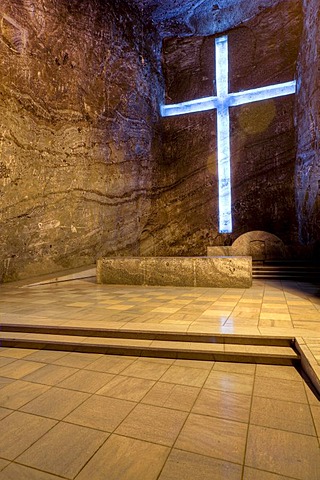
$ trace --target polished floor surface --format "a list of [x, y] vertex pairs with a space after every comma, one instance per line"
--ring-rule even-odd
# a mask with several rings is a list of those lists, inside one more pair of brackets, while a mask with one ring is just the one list
[[[51, 480], [61, 478], [84, 480], [221, 480], [320, 480], [320, 403], [308, 382], [294, 367], [145, 358], [51, 351], [0, 348], [0, 480]], [[84, 280], [35, 286], [4, 285], [0, 287], [0, 321], [6, 323], [106, 327], [190, 332], [235, 333], [241, 335], [290, 335], [301, 338], [316, 364], [320, 364], [320, 303], [319, 288], [307, 283], [255, 281], [251, 290], [229, 289], [113, 286], [96, 285], [93, 280]]]
[[90, 480], [276, 480], [285, 479], [320, 480], [320, 404], [310, 387], [293, 367], [143, 358], [94, 354], [3, 348], [0, 352], [0, 480], [51, 480], [59, 478]]
[[160, 287], [96, 285], [95, 279], [80, 279], [72, 281], [27, 287], [8, 285], [0, 285], [0, 323], [11, 323], [55, 325], [76, 327], [86, 326], [122, 329], [154, 330], [199, 333], [215, 333], [246, 335], [288, 336], [297, 337], [320, 381], [320, 286], [306, 283], [255, 280], [252, 287], [248, 289]]

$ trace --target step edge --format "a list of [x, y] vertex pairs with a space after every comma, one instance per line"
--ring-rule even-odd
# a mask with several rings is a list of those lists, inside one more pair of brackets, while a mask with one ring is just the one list
[[65, 347], [69, 349], [80, 351], [83, 348], [107, 350], [123, 350], [128, 351], [132, 350], [137, 351], [152, 352], [156, 353], [157, 352], [201, 354], [232, 356], [243, 356], [255, 358], [257, 357], [298, 359], [300, 358], [299, 354], [292, 349], [292, 352], [282, 353], [253, 352], [233, 351], [231, 350], [226, 352], [212, 349], [212, 351], [206, 349], [202, 349], [178, 348], [174, 347], [157, 345], [158, 346], [147, 345], [143, 346], [139, 345], [120, 345], [104, 344], [85, 342], [76, 343], [74, 342], [50, 341], [27, 339], [22, 339], [8, 338], [1, 341], [6, 346], [11, 346], [17, 348], [21, 348], [20, 345], [31, 345], [29, 346], [41, 345], [43, 350], [50, 349], [45, 347]]
[[[241, 344], [246, 339], [251, 342], [257, 341], [260, 345], [263, 342], [288, 343], [291, 345], [294, 341], [294, 336], [285, 335], [280, 337], [267, 335], [249, 335], [226, 333], [178, 332], [171, 332], [156, 330], [113, 329], [101, 328], [102, 329], [81, 327], [61, 327], [36, 325], [14, 324], [2, 324], [0, 332], [1, 339], [1, 331], [5, 333], [17, 333], [33, 335], [44, 335], [69, 336], [99, 338], [136, 338], [149, 340], [160, 340], [166, 338], [170, 341], [180, 341], [176, 338], [180, 338], [182, 342], [188, 342], [193, 339], [203, 339], [203, 343], [236, 343], [236, 340], [241, 340]], [[216, 342], [209, 341], [211, 339], [220, 340]], [[272, 345], [275, 346], [288, 346], [286, 345]]]

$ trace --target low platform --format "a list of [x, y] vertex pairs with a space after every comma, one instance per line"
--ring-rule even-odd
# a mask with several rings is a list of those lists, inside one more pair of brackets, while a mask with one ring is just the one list
[[274, 338], [251, 335], [244, 337], [237, 335], [232, 335], [178, 332], [167, 332], [160, 329], [158, 330], [92, 328], [60, 326], [17, 324], [3, 324], [0, 334], [1, 346], [19, 348], [79, 352], [113, 355], [142, 356], [164, 358], [198, 360], [225, 362], [256, 363], [278, 365], [299, 365], [301, 358], [291, 337]]
[[23, 350], [2, 355], [17, 358], [27, 355], [29, 349], [54, 350], [151, 357], [157, 356], [172, 359], [204, 360], [255, 363], [270, 363], [278, 365], [298, 365], [312, 384], [314, 390], [320, 395], [320, 329], [319, 286], [307, 283], [254, 280], [252, 289], [242, 289], [180, 287], [96, 285], [90, 270], [82, 272], [81, 278], [67, 281], [58, 281], [75, 272], [67, 272], [63, 275], [52, 274], [52, 284], [38, 285], [43, 278], [11, 284], [0, 285], [1, 307], [1, 323], [0, 342], [2, 347], [16, 347]]
[[252, 260], [250, 256], [232, 257], [223, 256], [219, 257], [109, 257], [99, 259], [97, 263], [97, 282], [103, 284], [141, 285], [160, 286], [183, 286], [204, 287], [247, 288], [251, 287], [252, 283]]

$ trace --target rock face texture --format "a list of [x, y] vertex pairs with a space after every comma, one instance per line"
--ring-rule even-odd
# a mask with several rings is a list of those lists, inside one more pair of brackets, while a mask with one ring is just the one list
[[154, 50], [148, 47], [156, 42], [145, 31], [136, 12], [119, 0], [44, 0], [40, 2], [32, 0], [2, 0], [0, 7], [0, 282], [92, 263], [102, 254], [139, 254], [139, 243], [142, 227], [149, 215], [153, 151], [156, 147], [156, 123], [158, 119], [158, 74]]
[[276, 6], [281, 3], [285, 3], [289, 0], [202, 0], [196, 2], [193, 0], [131, 0], [140, 10], [145, 19], [151, 19], [162, 37], [201, 35], [210, 35], [225, 31], [236, 26], [260, 13], [263, 9]]
[[[320, 33], [319, 0], [145, 0], [2, 0], [0, 7], [0, 283], [92, 263], [102, 256], [205, 255], [208, 245], [228, 247], [240, 235], [249, 231], [262, 230], [276, 235], [286, 244], [316, 245], [320, 238], [320, 146], [320, 113], [319, 59]], [[218, 235], [218, 197], [216, 111], [160, 119], [159, 106], [164, 100], [168, 104], [215, 94], [214, 39], [221, 34], [229, 34], [229, 91], [235, 92], [298, 79], [298, 95], [232, 108], [231, 115], [232, 206], [234, 230], [232, 235]], [[161, 40], [164, 36], [161, 71]]]
[[299, 238], [303, 244], [315, 244], [318, 256], [320, 259], [320, 250], [319, 246], [320, 240], [320, 53], [320, 6], [318, 0], [304, 0], [304, 11], [305, 21], [298, 66], [299, 84], [298, 102], [296, 115], [297, 131], [297, 155], [296, 178], [296, 197], [299, 226]]
[[[218, 189], [217, 166], [216, 112], [212, 111], [167, 118], [163, 118], [163, 158], [157, 165], [155, 183], [159, 197], [153, 206], [153, 214], [147, 229], [153, 234], [145, 253], [156, 255], [181, 254], [204, 255], [208, 244], [228, 244], [243, 233], [253, 230], [261, 230], [278, 235], [286, 244], [294, 242], [297, 230], [296, 225], [294, 179], [296, 151], [296, 136], [294, 124], [294, 111], [295, 95], [284, 97], [231, 108], [231, 159], [233, 234], [228, 236], [218, 234]], [[289, 0], [272, 7], [228, 32], [229, 42], [229, 92], [236, 92], [294, 80], [302, 27], [302, 13], [300, 0]], [[166, 105], [209, 96], [216, 94], [214, 58], [214, 36], [165, 39], [163, 46], [163, 65], [166, 83]]]

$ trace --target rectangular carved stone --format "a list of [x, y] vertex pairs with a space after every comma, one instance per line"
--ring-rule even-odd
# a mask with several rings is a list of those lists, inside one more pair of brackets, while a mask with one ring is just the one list
[[184, 286], [238, 288], [249, 288], [252, 284], [252, 261], [251, 257], [230, 257], [223, 256], [219, 257], [138, 257], [134, 258], [116, 257], [103, 258], [98, 260], [97, 265], [97, 282], [108, 284], [143, 285], [158, 286]]
[[102, 284], [113, 284], [136, 285], [140, 285], [144, 284], [145, 270], [145, 258], [115, 257], [116, 258], [109, 257], [111, 258], [102, 258], [97, 261], [97, 283]]
[[251, 257], [241, 257], [223, 256], [221, 257], [202, 257], [194, 258], [195, 272], [195, 283], [197, 287], [214, 287], [237, 288], [249, 288], [252, 284], [252, 261]]
[[163, 285], [182, 286], [194, 286], [194, 271], [192, 258], [188, 257], [151, 257], [146, 259], [146, 270], [145, 285], [161, 286]]

